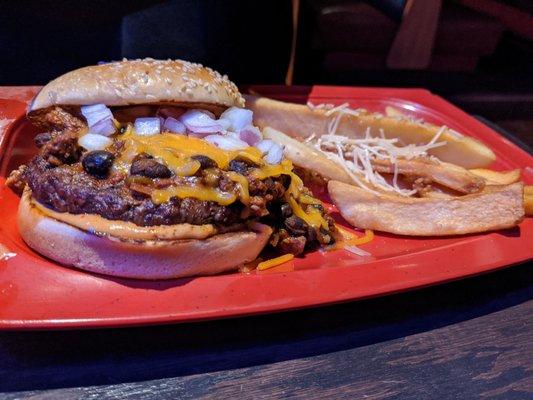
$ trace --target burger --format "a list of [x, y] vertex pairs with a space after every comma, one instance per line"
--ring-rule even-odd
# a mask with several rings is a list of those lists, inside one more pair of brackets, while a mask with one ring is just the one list
[[272, 252], [298, 255], [309, 249], [333, 244], [336, 228], [322, 205], [305, 186], [283, 153], [283, 147], [272, 140], [264, 139], [236, 86], [228, 78], [209, 68], [185, 61], [144, 59], [105, 63], [68, 72], [44, 86], [29, 106], [27, 117], [39, 130], [34, 140], [39, 152], [27, 165], [22, 165], [10, 174], [7, 184], [21, 195], [18, 217], [19, 230], [24, 241], [37, 252], [64, 265], [113, 276], [146, 279], [160, 279], [213, 274], [234, 269], [257, 258], [266, 247]]

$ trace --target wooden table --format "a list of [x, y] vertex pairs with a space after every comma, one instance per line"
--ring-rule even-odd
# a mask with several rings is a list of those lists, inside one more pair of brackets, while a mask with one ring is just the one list
[[[533, 263], [530, 262], [486, 275], [413, 292], [352, 303], [273, 315], [181, 325], [126, 329], [46, 332], [0, 332], [0, 395], [1, 399], [141, 398], [154, 399], [221, 398], [259, 398], [442, 399], [533, 399]], [[531, 145], [531, 135], [518, 135]]]

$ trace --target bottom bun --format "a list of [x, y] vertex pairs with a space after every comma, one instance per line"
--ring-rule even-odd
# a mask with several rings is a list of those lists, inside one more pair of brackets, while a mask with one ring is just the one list
[[255, 224], [256, 231], [242, 231], [219, 234], [206, 239], [172, 240], [162, 240], [141, 242], [123, 241], [114, 238], [100, 237], [49, 217], [32, 206], [28, 196], [23, 196], [20, 202], [18, 216], [19, 231], [25, 242], [32, 248], [43, 255], [62, 264], [97, 273], [120, 277], [153, 280], [215, 274], [236, 269], [244, 263], [254, 260], [265, 246], [272, 232], [271, 228], [265, 225]]

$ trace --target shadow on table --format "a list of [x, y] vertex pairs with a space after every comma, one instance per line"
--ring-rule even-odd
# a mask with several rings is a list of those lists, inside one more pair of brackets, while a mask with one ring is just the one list
[[7, 392], [123, 383], [184, 376], [249, 367], [352, 349], [428, 331], [495, 312], [525, 302], [533, 297], [533, 265], [529, 263], [483, 276], [413, 292], [357, 302], [272, 315], [180, 325], [123, 329], [45, 332], [0, 332], [0, 391]]

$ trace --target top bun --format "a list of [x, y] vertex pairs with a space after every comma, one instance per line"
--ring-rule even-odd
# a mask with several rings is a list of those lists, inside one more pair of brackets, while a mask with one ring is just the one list
[[85, 105], [101, 103], [111, 106], [121, 106], [156, 103], [171, 104], [208, 104], [226, 108], [231, 106], [244, 107], [244, 99], [233, 82], [210, 68], [201, 65], [180, 60], [156, 60], [148, 58], [141, 60], [126, 60], [81, 68], [67, 73], [48, 83], [34, 99], [28, 111], [29, 114], [56, 105]]

